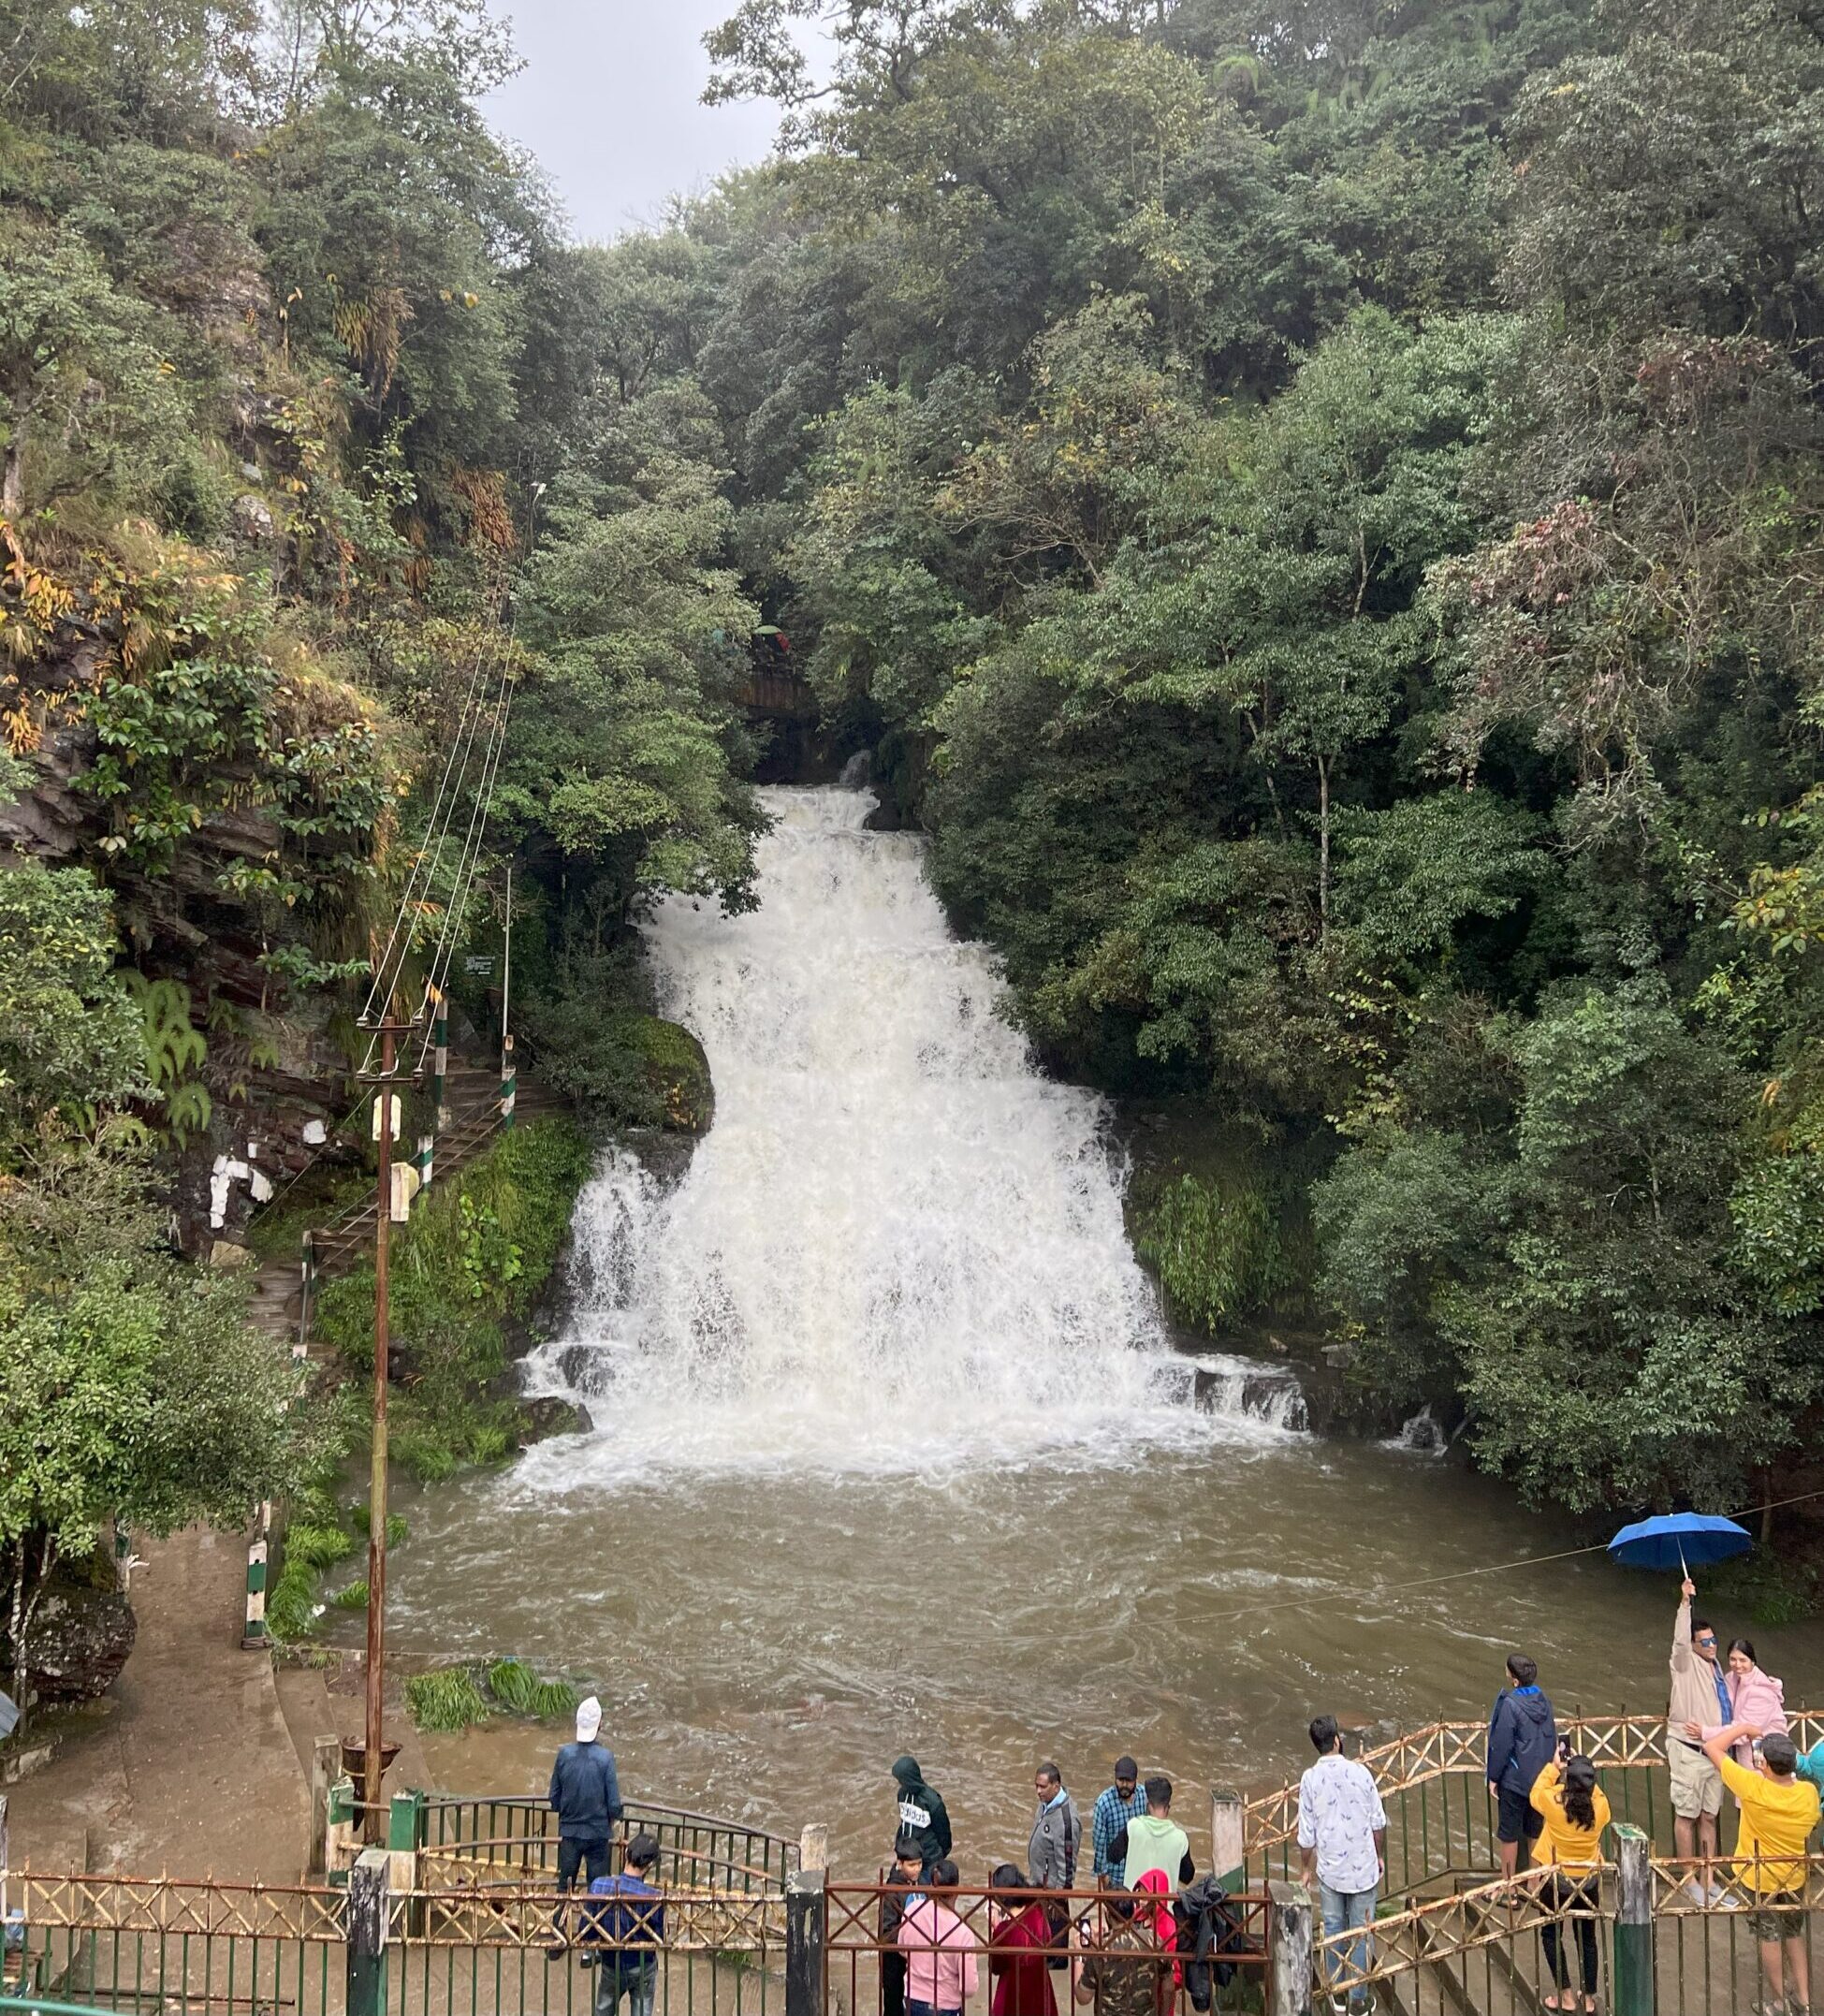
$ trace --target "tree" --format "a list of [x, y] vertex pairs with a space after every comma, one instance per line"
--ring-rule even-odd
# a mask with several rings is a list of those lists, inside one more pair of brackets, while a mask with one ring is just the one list
[[0, 514], [15, 519], [24, 507], [27, 449], [45, 461], [36, 500], [41, 504], [106, 479], [130, 455], [154, 453], [182, 423], [181, 407], [170, 390], [149, 334], [150, 319], [142, 305], [118, 292], [103, 265], [73, 231], [27, 226], [0, 234], [0, 419], [6, 437], [0, 451]]

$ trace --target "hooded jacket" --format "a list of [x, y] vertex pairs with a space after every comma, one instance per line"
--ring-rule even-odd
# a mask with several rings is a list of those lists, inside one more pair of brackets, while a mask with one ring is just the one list
[[1038, 1811], [1029, 1843], [1029, 1868], [1033, 1887], [1056, 1890], [1073, 1889], [1083, 1831], [1079, 1813], [1071, 1796], [1060, 1787], [1058, 1795]]
[[1496, 1698], [1488, 1731], [1486, 1774], [1490, 1784], [1527, 1798], [1539, 1775], [1555, 1755], [1557, 1743], [1554, 1714], [1549, 1698], [1536, 1687], [1527, 1689], [1505, 1688]]
[[918, 1761], [909, 1754], [897, 1758], [891, 1770], [898, 1788], [898, 1832], [915, 1838], [927, 1870], [937, 1861], [950, 1855], [953, 1840], [951, 1826], [942, 1798], [924, 1781]]

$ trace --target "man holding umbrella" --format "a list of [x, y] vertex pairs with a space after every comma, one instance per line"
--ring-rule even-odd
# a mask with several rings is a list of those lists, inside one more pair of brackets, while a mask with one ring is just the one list
[[1704, 1730], [1732, 1722], [1737, 1705], [1729, 1677], [1717, 1656], [1716, 1633], [1707, 1620], [1692, 1617], [1692, 1567], [1731, 1558], [1752, 1547], [1752, 1536], [1731, 1518], [1686, 1512], [1651, 1517], [1622, 1528], [1609, 1543], [1610, 1556], [1624, 1565], [1662, 1571], [1678, 1569], [1683, 1590], [1672, 1636], [1666, 1754], [1671, 1779], [1677, 1850], [1681, 1858], [1701, 1857], [1701, 1864], [1686, 1883], [1687, 1893], [1700, 1903], [1716, 1903], [1724, 1894], [1722, 1885], [1713, 1882], [1711, 1864], [1718, 1850], [1723, 1779], [1699, 1739]]
[[1685, 1578], [1674, 1625], [1670, 1662], [1671, 1690], [1667, 1727], [1667, 1756], [1671, 1778], [1677, 1856], [1686, 1861], [1700, 1857], [1700, 1864], [1685, 1887], [1699, 1904], [1717, 1902], [1725, 1893], [1721, 1883], [1713, 1880], [1712, 1865], [1718, 1852], [1723, 1788], [1721, 1773], [1705, 1754], [1701, 1743], [1686, 1734], [1687, 1728], [1727, 1725], [1734, 1719], [1727, 1673], [1719, 1659], [1716, 1629], [1705, 1618], [1693, 1615], [1694, 1583]]

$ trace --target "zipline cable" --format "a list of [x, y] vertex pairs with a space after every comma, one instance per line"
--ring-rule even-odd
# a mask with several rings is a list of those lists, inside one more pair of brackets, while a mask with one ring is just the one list
[[[483, 688], [482, 670], [492, 637], [490, 634], [479, 643], [457, 727], [445, 760], [437, 794], [385, 948], [373, 967], [370, 991], [362, 1008], [361, 1020], [370, 1020], [377, 1000], [384, 1003], [392, 989], [387, 983], [395, 947], [399, 946], [399, 963], [401, 967], [411, 941], [407, 921], [414, 905], [428, 894], [455, 815], [457, 795], [450, 790], [460, 752], [464, 773], [479, 716], [476, 698]], [[421, 870], [425, 880], [422, 893], [417, 886]]]
[[[1392, 1585], [1381, 1585], [1364, 1594], [1391, 1596], [1474, 1577], [1554, 1563], [1607, 1551], [1610, 1543], [1603, 1541], [1545, 1555], [1447, 1572]], [[1337, 1600], [1335, 1589], [1321, 1594], [1253, 1606], [1215, 1616], [1207, 1621], [1218, 1625], [1280, 1611], [1307, 1609]], [[1824, 1497], [1824, 1489], [1749, 1507], [1725, 1516], [1738, 1518]]]

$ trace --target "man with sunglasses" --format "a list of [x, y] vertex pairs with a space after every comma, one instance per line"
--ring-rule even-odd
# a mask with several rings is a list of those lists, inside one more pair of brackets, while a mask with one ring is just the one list
[[1700, 1746], [1686, 1735], [1687, 1723], [1703, 1728], [1734, 1720], [1728, 1672], [1718, 1657], [1717, 1632], [1707, 1619], [1691, 1614], [1696, 1587], [1687, 1577], [1684, 1582], [1672, 1636], [1667, 1741], [1678, 1858], [1700, 1860], [1685, 1887], [1696, 1903], [1718, 1903], [1726, 1894], [1722, 1882], [1714, 1879], [1712, 1864], [1718, 1851], [1723, 1787], [1721, 1775]]

